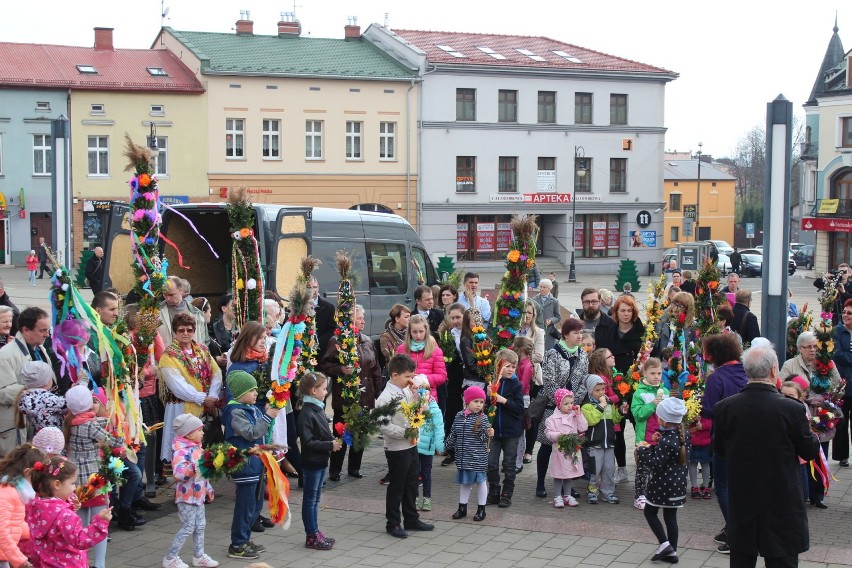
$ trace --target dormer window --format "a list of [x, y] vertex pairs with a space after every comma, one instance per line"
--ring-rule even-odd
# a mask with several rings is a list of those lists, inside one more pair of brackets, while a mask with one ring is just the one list
[[151, 76], [168, 76], [168, 74], [163, 68], [159, 67], [148, 67], [147, 70]]
[[94, 66], [90, 65], [79, 64], [75, 66], [80, 74], [97, 74], [98, 72]]

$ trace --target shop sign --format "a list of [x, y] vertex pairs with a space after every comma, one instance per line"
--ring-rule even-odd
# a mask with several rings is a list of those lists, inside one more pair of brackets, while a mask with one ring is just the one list
[[497, 223], [497, 251], [508, 251], [512, 240], [512, 232], [510, 227], [510, 223]]
[[519, 194], [490, 194], [489, 197], [489, 203], [503, 203], [524, 202], [524, 196]]
[[524, 194], [523, 199], [524, 203], [543, 204], [568, 204], [572, 203], [572, 194], [565, 193], [561, 194], [557, 193], [538, 193], [536, 194]]
[[585, 233], [584, 222], [580, 221], [576, 222], [574, 238], [574, 248], [582, 250], [584, 246], [585, 238]]
[[469, 242], [468, 223], [457, 223], [457, 251], [463, 252], [467, 252], [469, 249]]
[[495, 223], [476, 223], [476, 248], [478, 252], [495, 252]]
[[596, 221], [592, 223], [592, 249], [607, 249], [607, 221]]
[[620, 232], [620, 221], [609, 221], [607, 227], [607, 247], [611, 249], [615, 248], [619, 248]]
[[165, 196], [161, 195], [160, 198], [161, 202], [166, 205], [171, 205], [184, 204], [189, 203], [189, 197], [185, 195], [179, 195]]
[[801, 226], [802, 230], [817, 231], [840, 232], [852, 232], [852, 219], [818, 218], [807, 217], [802, 219]]
[[601, 202], [603, 198], [599, 195], [591, 194], [576, 194], [576, 202]]
[[537, 193], [556, 193], [556, 170], [537, 170]]

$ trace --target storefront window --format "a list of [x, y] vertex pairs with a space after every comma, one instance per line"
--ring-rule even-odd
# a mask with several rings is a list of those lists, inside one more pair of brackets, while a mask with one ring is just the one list
[[508, 251], [512, 240], [510, 225], [511, 215], [459, 215], [457, 219], [457, 256], [459, 260], [498, 260], [503, 258]]
[[616, 257], [620, 255], [620, 240], [621, 236], [620, 225], [620, 215], [616, 214], [609, 215], [601, 214], [597, 215], [577, 215], [576, 230], [574, 237], [575, 256], [582, 258], [595, 258]]

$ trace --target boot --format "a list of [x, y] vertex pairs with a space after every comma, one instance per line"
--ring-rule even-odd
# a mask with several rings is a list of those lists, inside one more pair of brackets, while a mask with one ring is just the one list
[[453, 512], [452, 518], [457, 520], [467, 516], [467, 504], [459, 503], [458, 509], [454, 514]]
[[485, 519], [486, 515], [486, 509], [484, 505], [480, 505], [477, 507], [477, 511], [473, 519], [475, 521], [481, 521]]
[[500, 497], [498, 506], [501, 508], [507, 508], [511, 506], [512, 502], [512, 495], [507, 493], [503, 493]]
[[500, 497], [501, 489], [499, 484], [493, 484], [489, 486], [489, 491], [486, 503], [487, 505], [500, 504]]
[[129, 508], [136, 527], [145, 525], [148, 521], [143, 517], [144, 516], [132, 508]]
[[123, 530], [128, 531], [134, 531], [137, 525], [132, 513], [131, 509], [127, 508], [122, 508], [124, 509], [119, 509], [116, 521], [119, 527]]

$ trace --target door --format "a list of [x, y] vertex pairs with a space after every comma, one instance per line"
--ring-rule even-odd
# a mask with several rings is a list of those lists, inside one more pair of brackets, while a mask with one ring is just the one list
[[267, 286], [274, 283], [274, 291], [283, 297], [287, 297], [301, 273], [300, 268], [301, 259], [311, 253], [312, 249], [311, 244], [312, 208], [282, 208], [277, 215], [275, 225], [276, 233], [272, 239], [273, 249], [267, 261]]
[[34, 250], [38, 250], [39, 242], [40, 237], [44, 237], [46, 243], [52, 247], [52, 230], [51, 213], [30, 213], [31, 240], [31, 244], [30, 248]]

